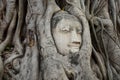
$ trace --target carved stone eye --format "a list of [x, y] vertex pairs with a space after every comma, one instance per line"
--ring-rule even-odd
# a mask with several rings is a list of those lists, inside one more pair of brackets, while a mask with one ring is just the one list
[[71, 32], [68, 30], [62, 30], [62, 31], [68, 33], [66, 32]]
[[70, 28], [68, 27], [63, 27], [61, 30], [61, 31], [66, 33], [69, 32], [70, 32]]

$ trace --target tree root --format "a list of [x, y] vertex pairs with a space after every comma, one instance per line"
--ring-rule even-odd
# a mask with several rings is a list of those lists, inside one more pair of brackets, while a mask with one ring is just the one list
[[0, 27], [1, 27], [0, 34], [0, 38], [1, 42], [3, 39], [3, 35], [7, 27], [9, 27], [10, 23], [11, 23], [12, 17], [13, 17], [15, 8], [16, 0], [7, 0], [5, 4], [5, 1], [2, 2], [4, 3], [3, 10], [5, 7], [5, 5], [7, 5], [6, 8], [6, 14], [4, 18], [3, 16], [3, 21]]
[[19, 5], [18, 18], [17, 28], [16, 29], [13, 41], [15, 42], [13, 43], [15, 48], [15, 51], [18, 51], [16, 53], [18, 52], [18, 54], [16, 54], [15, 53], [4, 62], [4, 66], [5, 66], [11, 62], [13, 63], [14, 60], [18, 58], [20, 58], [24, 55], [23, 51], [23, 47], [20, 40], [20, 32], [22, 28], [23, 24], [24, 17], [23, 13], [24, 15], [24, 5], [23, 4], [24, 0], [19, 0]]
[[84, 0], [80, 0], [81, 7], [85, 13], [85, 7]]
[[8, 29], [7, 36], [5, 40], [0, 44], [0, 54], [2, 54], [2, 52], [11, 40], [12, 36], [12, 33], [14, 32], [12, 32], [14, 28], [16, 23], [17, 14], [16, 10], [13, 17], [13, 18]]
[[109, 7], [109, 13], [111, 14], [109, 14], [113, 23], [114, 27], [114, 29], [117, 33], [116, 24], [117, 19], [116, 21], [117, 18], [116, 17], [116, 12], [115, 1], [113, 0], [108, 0], [108, 5], [109, 3], [108, 9]]
[[98, 52], [96, 52], [96, 51], [93, 46], [93, 55], [94, 55], [98, 65], [100, 68], [100, 70], [103, 76], [103, 79], [106, 80], [107, 79], [106, 70], [104, 64], [104, 62], [101, 62], [104, 60], [100, 58], [103, 58], [101, 57], [100, 56]]
[[115, 79], [120, 80], [120, 76], [119, 75], [114, 67], [111, 67], [113, 72], [115, 76]]
[[21, 56], [23, 53], [23, 48], [21, 42], [20, 41], [20, 37], [19, 39], [21, 29], [23, 25], [23, 21], [24, 17], [23, 19], [24, 15], [23, 16], [24, 12], [24, 4], [23, 6], [24, 2], [23, 4], [24, 0], [19, 0], [19, 6], [18, 17], [18, 21], [16, 30], [13, 41], [14, 41], [14, 45], [17, 50]]
[[98, 6], [98, 0], [96, 0], [90, 5], [92, 5], [91, 8], [91, 12], [90, 10], [91, 15], [93, 15], [97, 6]]
[[98, 21], [99, 21], [101, 28], [101, 39], [104, 50], [104, 52], [106, 59], [105, 57], [106, 62], [105, 62], [107, 70], [108, 78], [109, 80], [113, 80], [113, 73], [112, 72], [110, 63], [109, 58], [107, 51], [105, 47], [104, 41], [103, 38], [104, 40], [103, 35], [104, 27], [102, 22], [99, 18]]
[[93, 32], [95, 39], [95, 40], [97, 44], [97, 46], [100, 52], [103, 57], [104, 60], [105, 58], [104, 53], [103, 53], [99, 43], [99, 41], [95, 30], [93, 20], [90, 21]]
[[6, 10], [6, 14], [5, 19], [7, 23], [10, 22], [10, 21], [12, 18], [16, 5], [16, 0], [7, 0], [6, 3], [7, 3]]
[[5, 69], [9, 72], [8, 73], [12, 79], [18, 80], [17, 79], [15, 75], [14, 73], [13, 75], [13, 72], [7, 68]]
[[[3, 54], [2, 53], [2, 52], [11, 40], [12, 36], [12, 32], [15, 26], [15, 25], [17, 14], [16, 10], [13, 17], [13, 18], [8, 29], [7, 37], [6, 38], [0, 45], [0, 55]], [[1, 74], [0, 73], [0, 78], [2, 78], [2, 74], [3, 68], [2, 69], [3, 64], [2, 63], [2, 59], [1, 59], [0, 60], [1, 64], [0, 65], [1, 66], [0, 70]], [[0, 56], [0, 58], [2, 57]]]
[[3, 76], [4, 70], [2, 58], [0, 55], [0, 80], [3, 80], [1, 79]]
[[106, 1], [104, 0], [100, 0], [100, 2], [96, 9], [95, 10], [94, 15], [97, 15], [106, 5]]

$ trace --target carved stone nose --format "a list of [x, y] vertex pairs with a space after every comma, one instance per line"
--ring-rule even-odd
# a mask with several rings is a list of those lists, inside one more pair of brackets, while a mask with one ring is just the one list
[[76, 31], [77, 30], [73, 30], [71, 34], [71, 42], [76, 44], [80, 44], [80, 38]]

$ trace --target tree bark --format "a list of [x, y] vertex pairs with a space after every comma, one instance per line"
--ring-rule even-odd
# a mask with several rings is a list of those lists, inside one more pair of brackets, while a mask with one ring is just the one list
[[[111, 0], [0, 0], [0, 80], [120, 80], [120, 27], [119, 29], [120, 23], [120, 0], [115, 0], [117, 1]], [[70, 54], [66, 56], [63, 55], [59, 52], [52, 34], [52, 29], [51, 24], [52, 26], [53, 17], [60, 11], [66, 12], [71, 15], [77, 18], [81, 24], [83, 29], [82, 32], [82, 45], [79, 51], [75, 54]]]

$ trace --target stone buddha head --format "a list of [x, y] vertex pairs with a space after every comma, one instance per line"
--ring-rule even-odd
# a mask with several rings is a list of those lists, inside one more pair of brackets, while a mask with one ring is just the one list
[[70, 53], [74, 53], [78, 52], [81, 46], [82, 42], [82, 26], [80, 22], [77, 18], [77, 17], [74, 16], [64, 11], [61, 11], [57, 12], [57, 13], [53, 15], [52, 20], [52, 25], [51, 23], [52, 29], [51, 27], [52, 31], [53, 38], [54, 40], [59, 53], [64, 54], [62, 55], [66, 55]]

